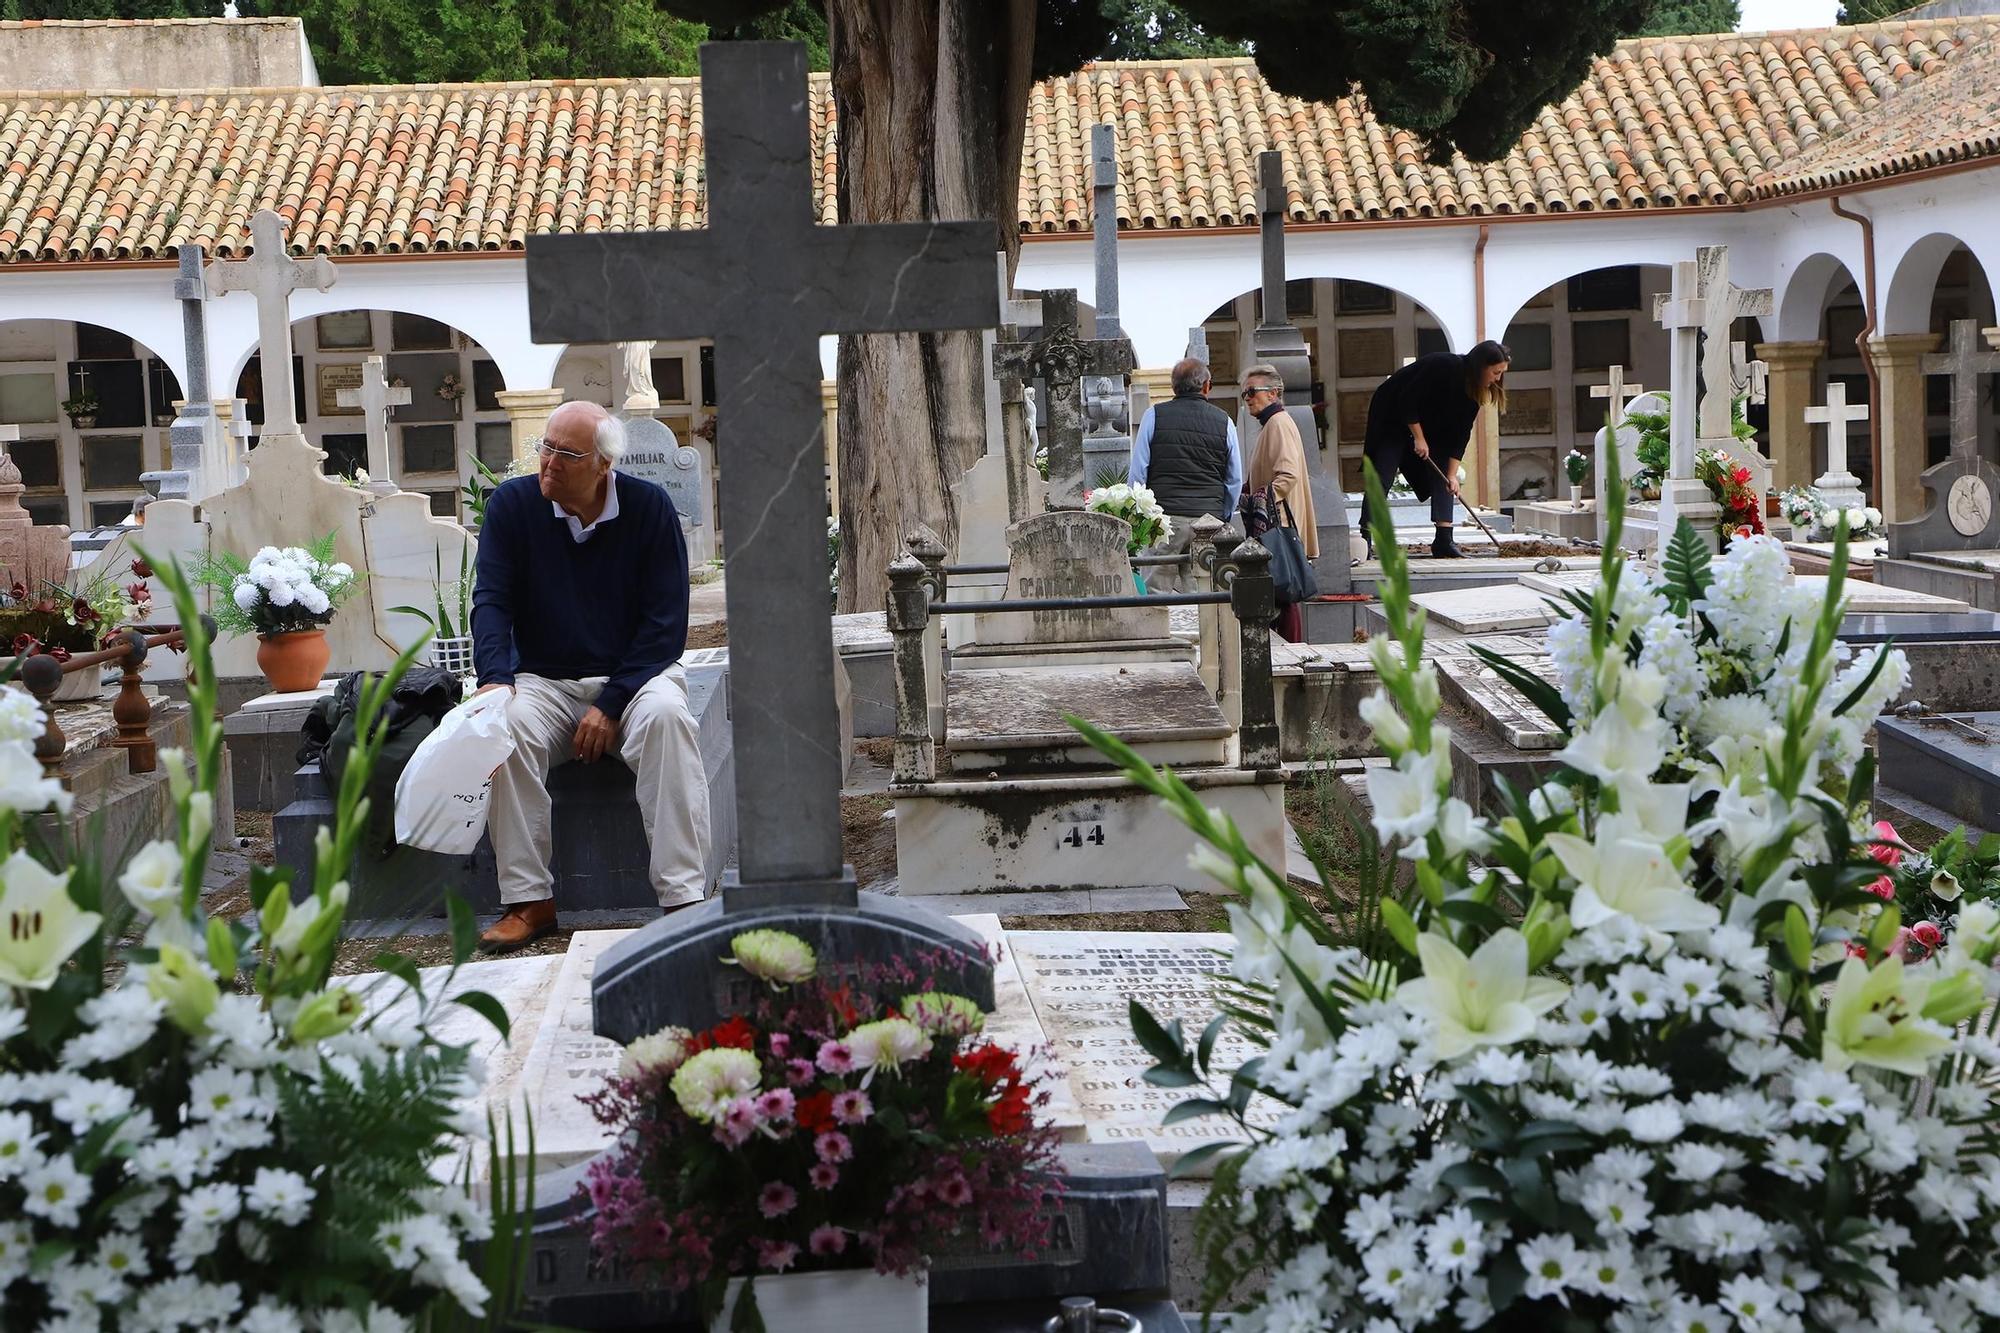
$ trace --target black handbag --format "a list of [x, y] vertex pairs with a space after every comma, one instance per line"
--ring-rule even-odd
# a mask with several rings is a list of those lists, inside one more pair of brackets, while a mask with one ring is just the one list
[[1319, 591], [1315, 572], [1305, 554], [1288, 501], [1280, 503], [1285, 522], [1271, 528], [1257, 538], [1270, 553], [1270, 569], [1276, 588], [1276, 601], [1279, 606], [1293, 605], [1316, 597]]

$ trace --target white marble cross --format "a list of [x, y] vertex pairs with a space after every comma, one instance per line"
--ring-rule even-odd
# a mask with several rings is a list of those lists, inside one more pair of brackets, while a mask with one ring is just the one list
[[[1608, 401], [1608, 416], [1605, 426], [1595, 432], [1596, 457], [1594, 461], [1597, 500], [1596, 521], [1598, 541], [1604, 541], [1608, 533], [1608, 512], [1604, 503], [1606, 497], [1605, 480], [1608, 476], [1607, 457], [1615, 457], [1617, 448], [1617, 428], [1624, 422], [1627, 402], [1645, 391], [1643, 384], [1625, 382], [1623, 365], [1615, 364], [1609, 367], [1607, 374], [1608, 383], [1590, 387], [1590, 397]], [[1621, 486], [1629, 483], [1630, 477], [1620, 477]]]
[[1696, 397], [1698, 338], [1709, 321], [1701, 269], [1695, 261], [1680, 261], [1674, 265], [1671, 291], [1655, 301], [1655, 315], [1670, 334], [1670, 473], [1662, 485], [1658, 529], [1663, 546], [1680, 516], [1687, 516], [1698, 532], [1706, 530], [1713, 543], [1713, 520], [1719, 511], [1703, 483], [1694, 478], [1697, 437], [1696, 414], [1688, 412], [1685, 405]]
[[1866, 505], [1859, 479], [1848, 469], [1848, 424], [1870, 420], [1870, 408], [1867, 404], [1849, 405], [1846, 401], [1846, 385], [1838, 380], [1829, 381], [1826, 392], [1827, 401], [1824, 406], [1809, 406], [1804, 409], [1804, 421], [1809, 424], [1826, 424], [1827, 430], [1826, 472], [1813, 483], [1828, 503], [1843, 509]]
[[1627, 383], [1624, 379], [1624, 369], [1622, 365], [1613, 364], [1607, 371], [1608, 384], [1591, 386], [1589, 395], [1594, 399], [1609, 400], [1610, 418], [1608, 425], [1613, 429], [1623, 420], [1627, 403], [1633, 398], [1645, 392], [1644, 386], [1637, 383]]
[[1926, 376], [1949, 376], [1951, 380], [1950, 451], [1951, 456], [1977, 457], [1978, 451], [1977, 415], [1981, 376], [2000, 372], [2000, 351], [1985, 351], [1980, 348], [1980, 326], [1977, 320], [1961, 319], [1952, 321], [1949, 350], [1924, 354], [1921, 367]]
[[1700, 291], [1705, 303], [1701, 363], [1702, 381], [1705, 388], [1698, 409], [1699, 436], [1705, 440], [1732, 440], [1734, 386], [1730, 361], [1731, 330], [1738, 317], [1769, 315], [1773, 312], [1773, 292], [1769, 289], [1744, 289], [1734, 286], [1728, 278], [1728, 246], [1710, 246], [1697, 249]]
[[1749, 359], [1747, 344], [1740, 340], [1730, 342], [1732, 395], [1742, 395], [1749, 404], [1760, 405], [1766, 403], [1768, 387], [1768, 364], [1760, 360]]
[[306, 286], [324, 292], [337, 281], [333, 264], [322, 256], [297, 261], [288, 257], [283, 220], [274, 210], [259, 210], [250, 223], [254, 251], [248, 260], [212, 263], [207, 273], [208, 287], [217, 294], [243, 290], [253, 293], [258, 307], [259, 343], [263, 390], [264, 438], [298, 434], [299, 426], [293, 388], [288, 294]]
[[370, 478], [368, 489], [378, 494], [393, 494], [397, 488], [393, 482], [387, 433], [388, 408], [411, 403], [411, 390], [406, 386], [389, 386], [385, 374], [385, 357], [372, 354], [363, 360], [361, 389], [341, 389], [338, 393], [338, 405], [345, 407], [359, 407], [363, 410]]

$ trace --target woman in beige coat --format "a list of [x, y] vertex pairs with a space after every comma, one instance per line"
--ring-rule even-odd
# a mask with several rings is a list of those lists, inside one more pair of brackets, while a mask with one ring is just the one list
[[[1278, 522], [1294, 527], [1308, 560], [1318, 557], [1317, 523], [1300, 430], [1283, 407], [1283, 381], [1275, 367], [1260, 363], [1245, 372], [1244, 404], [1261, 424], [1246, 482], [1246, 490], [1256, 492], [1270, 487]], [[1277, 628], [1282, 637], [1295, 642], [1303, 640], [1301, 613], [1295, 604], [1282, 608]]]

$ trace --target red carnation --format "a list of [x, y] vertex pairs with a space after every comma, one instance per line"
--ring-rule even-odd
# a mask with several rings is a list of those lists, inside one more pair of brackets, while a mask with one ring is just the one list
[[988, 1110], [989, 1127], [997, 1134], [1006, 1135], [1024, 1132], [1031, 1126], [1029, 1089], [1018, 1085], [1009, 1087]]
[[139, 579], [150, 579], [153, 575], [155, 570], [144, 560], [134, 558], [130, 566], [130, 572]]
[[817, 1091], [799, 1099], [794, 1109], [794, 1118], [801, 1130], [813, 1135], [833, 1130], [835, 1123], [832, 1111], [833, 1094], [826, 1091]]
[[989, 1089], [1005, 1081], [1018, 1078], [1018, 1069], [1012, 1053], [994, 1043], [987, 1043], [953, 1057], [954, 1068], [974, 1075]]
[[749, 1050], [755, 1046], [756, 1030], [747, 1019], [738, 1014], [711, 1030], [712, 1046]]

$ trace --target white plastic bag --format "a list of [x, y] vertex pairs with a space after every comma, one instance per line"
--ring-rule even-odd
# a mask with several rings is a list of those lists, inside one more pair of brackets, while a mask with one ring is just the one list
[[445, 854], [470, 855], [485, 830], [491, 779], [495, 770], [512, 755], [515, 745], [505, 721], [505, 708], [511, 693], [494, 689], [449, 712], [417, 748], [397, 781], [395, 796], [395, 834], [400, 844]]

